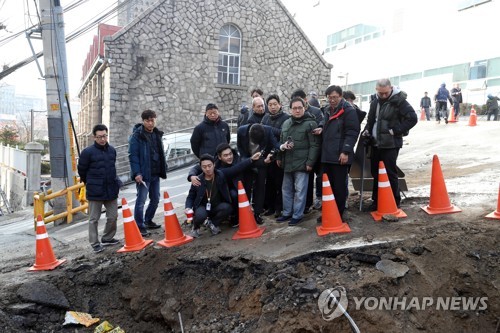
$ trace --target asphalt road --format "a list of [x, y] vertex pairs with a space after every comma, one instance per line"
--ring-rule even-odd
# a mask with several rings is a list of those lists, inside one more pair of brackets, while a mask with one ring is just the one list
[[[9, 248], [9, 244], [22, 242], [26, 236], [29, 242], [34, 242], [33, 208], [20, 211], [12, 214], [0, 217], [0, 245], [4, 251]], [[163, 192], [167, 191], [176, 211], [180, 217], [184, 206], [185, 198], [189, 189], [190, 184], [186, 180], [186, 176], [190, 167], [169, 172], [166, 180], [162, 180], [160, 184], [161, 194], [160, 202], [155, 219], [156, 223], [163, 224]], [[47, 231], [50, 237], [53, 241], [65, 244], [70, 244], [75, 241], [88, 240], [88, 229], [86, 220], [73, 222], [72, 225], [56, 226], [52, 223], [47, 224]], [[132, 209], [136, 199], [136, 191], [134, 183], [124, 187], [120, 192], [120, 199], [125, 198]], [[118, 229], [116, 237], [123, 240], [123, 222], [121, 209], [119, 209]], [[101, 235], [104, 228], [104, 222], [105, 214], [102, 214], [98, 229]]]

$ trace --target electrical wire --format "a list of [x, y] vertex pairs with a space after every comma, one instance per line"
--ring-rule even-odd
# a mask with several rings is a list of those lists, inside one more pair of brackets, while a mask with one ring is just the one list
[[[126, 8], [126, 5], [132, 0], [126, 0], [119, 4], [115, 7], [95, 19], [91, 21], [87, 21], [86, 25], [82, 25], [79, 30], [73, 32], [66, 37], [65, 41], [67, 43], [79, 37], [92, 29], [97, 25], [103, 21], [107, 19], [112, 19], [123, 12]], [[43, 52], [39, 52], [34, 55], [27, 58], [19, 62], [0, 72], [0, 80], [16, 71], [17, 69], [21, 68], [35, 60], [43, 55]], [[15, 36], [10, 36], [0, 41], [0, 47], [11, 41], [13, 39], [35, 27], [33, 25], [30, 29], [26, 29], [15, 34]], [[76, 8], [75, 6], [80, 5], [89, 0], [78, 0], [73, 5], [71, 9]]]

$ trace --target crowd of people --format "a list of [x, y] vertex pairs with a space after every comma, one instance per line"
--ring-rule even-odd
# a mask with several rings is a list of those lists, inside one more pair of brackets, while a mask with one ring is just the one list
[[[366, 127], [361, 131], [361, 124], [366, 115], [354, 102], [355, 94], [350, 91], [343, 91], [340, 86], [332, 85], [325, 89], [326, 105], [320, 108], [316, 92], [305, 93], [301, 88], [291, 94], [287, 112], [281, 103], [280, 95], [270, 94], [265, 100], [262, 89], [251, 90], [251, 108], [243, 107], [238, 119], [237, 140], [237, 149], [231, 148], [222, 116], [209, 117], [213, 104], [207, 105], [205, 117], [195, 129], [191, 141], [194, 153], [203, 152], [199, 157], [200, 162], [189, 171], [188, 179], [191, 183], [185, 206], [186, 213], [195, 211], [191, 235], [199, 238], [201, 226], [206, 226], [214, 235], [220, 233], [220, 226], [223, 221], [229, 221], [233, 227], [238, 227], [238, 181], [242, 181], [245, 191], [252, 207], [256, 224], [264, 223], [262, 216], [273, 217], [277, 223], [286, 223], [291, 226], [299, 224], [312, 209], [321, 209], [322, 187], [322, 176], [325, 172], [329, 178], [341, 218], [347, 206], [348, 190], [348, 174], [354, 159], [354, 150], [359, 138], [362, 144], [370, 146], [372, 167], [372, 174], [375, 179], [370, 210], [377, 210], [378, 163], [383, 160], [398, 207], [401, 200], [398, 185], [396, 161], [402, 144], [402, 139], [417, 122], [416, 112], [406, 100], [406, 94], [393, 86], [388, 79], [380, 79], [376, 85], [376, 93], [371, 100]], [[203, 131], [196, 130], [202, 125]]]
[[[450, 104], [450, 108], [454, 111], [453, 115], [454, 119], [458, 119], [461, 108], [460, 104], [464, 103], [463, 102], [462, 90], [457, 82], [450, 91], [446, 88], [446, 84], [442, 83], [434, 96], [435, 110], [435, 119], [439, 125], [443, 117], [445, 124], [448, 124], [448, 101]], [[498, 102], [500, 99], [496, 96], [491, 95], [493, 94], [488, 94], [486, 104], [487, 121], [490, 121], [490, 118], [495, 121], [499, 119], [498, 117], [499, 109]], [[425, 118], [430, 122], [432, 104], [431, 99], [428, 95], [428, 92], [424, 92], [424, 96], [421, 98], [420, 103], [421, 112], [425, 114]]]
[[[230, 132], [228, 124], [222, 119], [216, 104], [210, 103], [206, 106], [204, 118], [194, 129], [190, 140], [193, 153], [199, 158], [199, 163], [189, 170], [187, 179], [191, 184], [185, 203], [185, 214], [193, 215], [191, 235], [198, 238], [204, 225], [214, 236], [221, 232], [221, 223], [228, 221], [234, 227], [238, 227], [238, 182], [241, 181], [252, 208], [256, 223], [264, 223], [263, 215], [274, 218], [277, 223], [286, 223], [291, 226], [299, 224], [312, 209], [322, 209], [322, 174], [327, 173], [341, 218], [346, 210], [348, 194], [348, 174], [354, 159], [354, 149], [358, 141], [370, 148], [371, 170], [374, 181], [370, 210], [377, 210], [378, 166], [380, 160], [384, 162], [398, 208], [401, 200], [398, 186], [397, 159], [404, 137], [417, 122], [416, 113], [406, 99], [406, 93], [393, 86], [388, 79], [377, 80], [376, 92], [371, 99], [366, 126], [361, 130], [361, 124], [367, 113], [354, 104], [355, 94], [336, 85], [328, 86], [325, 91], [326, 104], [321, 108], [315, 92], [306, 93], [301, 88], [293, 92], [286, 112], [277, 94], [271, 94], [265, 99], [261, 89], [251, 90], [252, 108], [242, 108], [237, 131], [237, 149], [230, 146]], [[116, 151], [108, 142], [108, 128], [100, 123], [93, 128], [94, 144], [82, 150], [78, 165], [81, 180], [86, 184], [89, 204], [89, 242], [96, 253], [102, 251], [104, 246], [119, 243], [115, 238], [117, 215], [116, 201], [121, 183], [116, 174]], [[153, 221], [159, 202], [160, 192], [160, 179], [165, 179], [167, 168], [162, 140], [163, 132], [156, 127], [157, 114], [151, 110], [144, 110], [141, 115], [142, 122], [135, 125], [129, 139], [129, 157], [131, 178], [136, 184], [137, 198], [134, 209], [134, 219], [142, 236], [149, 236], [149, 230], [162, 227]], [[99, 241], [97, 226], [102, 206], [106, 207], [106, 227]], [[145, 210], [145, 203], [149, 196], [149, 204]]]

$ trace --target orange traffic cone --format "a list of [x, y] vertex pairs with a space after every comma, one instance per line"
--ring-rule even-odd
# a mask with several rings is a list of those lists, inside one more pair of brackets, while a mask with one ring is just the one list
[[422, 121], [426, 120], [426, 118], [425, 109], [423, 108], [421, 108], [421, 112], [420, 121]]
[[476, 126], [477, 124], [477, 118], [476, 109], [475, 111], [474, 106], [472, 106], [470, 113], [469, 122], [467, 126]]
[[156, 243], [156, 244], [167, 247], [171, 247], [181, 245], [193, 241], [193, 237], [184, 235], [179, 223], [176, 215], [171, 201], [166, 190], [164, 193], [164, 213], [165, 235], [165, 239]]
[[125, 245], [120, 249], [116, 252], [128, 252], [139, 251], [141, 250], [153, 242], [153, 240], [145, 240], [142, 236], [132, 214], [127, 202], [125, 198], [122, 198], [122, 206], [123, 222], [125, 241]]
[[250, 207], [249, 201], [241, 181], [238, 181], [238, 188], [239, 226], [239, 230], [233, 235], [232, 239], [235, 240], [240, 239], [255, 238], [260, 237], [263, 233], [266, 227], [258, 227], [255, 220], [253, 213]]
[[449, 121], [447, 122], [452, 123], [456, 123], [457, 121], [457, 119], [455, 117], [455, 111], [453, 105], [451, 108], [451, 116]]
[[440, 214], [445, 214], [452, 213], [461, 212], [461, 209], [455, 206], [451, 205], [442, 172], [439, 160], [437, 155], [433, 155], [433, 159], [431, 180], [430, 197], [430, 201], [429, 205], [421, 207], [424, 211], [431, 215]]
[[330, 233], [347, 233], [351, 232], [351, 230], [347, 223], [343, 223], [340, 215], [338, 209], [330, 184], [327, 174], [323, 172], [322, 205], [322, 225], [316, 227], [319, 236], [323, 236]]
[[372, 212], [371, 214], [375, 221], [381, 221], [383, 216], [389, 214], [401, 218], [407, 217], [407, 214], [402, 210], [397, 207], [385, 167], [384, 163], [381, 160], [379, 163], [378, 186], [377, 207], [377, 211]]
[[496, 219], [500, 220], [500, 185], [499, 187], [499, 191], [497, 203], [497, 207], [496, 211], [493, 212], [487, 215], [486, 218], [492, 219]]
[[66, 261], [66, 259], [57, 260], [54, 254], [46, 229], [45, 224], [41, 215], [38, 215], [36, 225], [36, 253], [35, 264], [28, 271], [51, 270], [55, 268]]

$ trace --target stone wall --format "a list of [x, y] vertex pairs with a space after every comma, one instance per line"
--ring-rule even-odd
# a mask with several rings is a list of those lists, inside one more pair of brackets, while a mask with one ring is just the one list
[[[140, 113], [148, 107], [159, 114], [157, 126], [165, 132], [169, 132], [194, 126], [202, 120], [206, 104], [214, 102], [218, 105], [223, 118], [238, 117], [240, 106], [252, 102], [248, 92], [255, 87], [263, 88], [265, 95], [276, 92], [286, 104], [293, 90], [299, 88], [322, 91], [328, 86], [330, 79], [330, 68], [287, 11], [279, 0], [209, 0], [201, 1], [179, 0], [165, 0], [150, 8], [111, 38], [106, 39], [106, 55], [110, 62], [110, 95], [109, 106], [111, 135], [119, 133], [113, 140], [114, 145], [125, 144], [134, 124], [140, 121]], [[218, 52], [220, 28], [229, 22], [239, 28], [242, 36], [241, 73], [240, 85], [217, 85]]]

